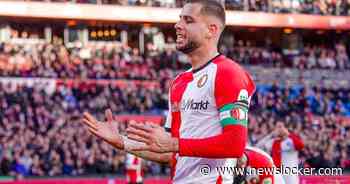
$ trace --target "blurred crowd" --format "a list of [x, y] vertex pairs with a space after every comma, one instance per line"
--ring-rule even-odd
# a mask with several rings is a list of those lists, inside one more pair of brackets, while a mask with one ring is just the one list
[[[169, 81], [164, 82], [160, 88], [147, 88], [133, 85], [131, 80], [130, 84], [122, 88], [116, 85], [92, 85], [88, 86], [80, 85], [58, 85], [56, 90], [49, 92], [38, 85], [34, 87], [18, 86], [11, 84], [0, 84], [0, 175], [11, 175], [19, 177], [28, 176], [58, 176], [67, 175], [71, 176], [91, 174], [123, 174], [125, 163], [125, 153], [116, 150], [90, 135], [80, 122], [84, 111], [92, 112], [99, 120], [104, 120], [104, 109], [111, 108], [114, 114], [151, 114], [164, 115], [167, 110], [167, 90], [169, 86]], [[350, 89], [344, 89], [336, 90], [320, 88], [309, 88], [301, 86], [286, 87], [275, 85], [269, 86], [258, 86], [256, 94], [251, 103], [251, 112], [249, 128], [250, 134], [249, 143], [253, 144], [263, 136], [271, 132], [276, 121], [282, 118], [285, 123], [294, 131], [301, 134], [306, 143], [306, 147], [302, 153], [302, 165], [306, 167], [341, 167], [345, 169], [350, 169], [350, 125], [337, 117], [350, 112]], [[165, 167], [151, 162], [145, 162], [144, 167], [146, 174], [157, 175], [168, 174], [169, 170]], [[128, 124], [119, 121], [121, 133]]]
[[91, 44], [83, 47], [79, 46], [68, 48], [62, 45], [46, 44], [18, 44], [2, 43], [0, 46], [0, 76], [35, 77], [58, 78], [74, 78], [119, 79], [152, 80], [156, 80], [171, 78], [175, 76], [175, 71], [181, 69], [185, 68], [186, 64], [183, 62], [179, 62], [179, 53], [170, 48], [162, 52], [150, 49], [146, 54], [141, 54], [139, 49], [126, 46], [121, 46], [111, 45], [111, 46]]
[[347, 49], [346, 44], [338, 43], [331, 47], [327, 47], [324, 45], [316, 45], [306, 44], [302, 49], [298, 49], [296, 53], [289, 53], [284, 51], [280, 48], [270, 46], [264, 47], [258, 47], [254, 46], [248, 41], [238, 41], [237, 44], [232, 47], [223, 45], [221, 46], [220, 51], [222, 53], [244, 65], [260, 65], [268, 67], [286, 67], [302, 69], [313, 69], [317, 68], [322, 69], [337, 69], [339, 70], [350, 69], [349, 51]]
[[[31, 77], [59, 78], [102, 79], [124, 79], [147, 80], [166, 80], [175, 77], [176, 73], [191, 68], [186, 56], [176, 51], [175, 46], [168, 46], [163, 49], [158, 49], [151, 44], [147, 47], [146, 54], [142, 54], [138, 48], [132, 48], [128, 46], [111, 46], [91, 44], [84, 46], [77, 45], [69, 48], [59, 44], [24, 44], [0, 43], [0, 76]], [[229, 57], [244, 65], [257, 65], [267, 67], [271, 67], [307, 69], [320, 69], [345, 70], [350, 69], [350, 64], [348, 48], [343, 44], [339, 43], [331, 47], [327, 47], [315, 45], [307, 45], [296, 53], [290, 54], [283, 52], [281, 48], [265, 47], [259, 47], [251, 45], [249, 41], [245, 42], [239, 41], [233, 47], [228, 45], [223, 44], [220, 48], [220, 52]], [[168, 45], [173, 45], [173, 42], [169, 42]]]
[[252, 108], [249, 124], [249, 128], [250, 144], [254, 145], [265, 136], [273, 132], [277, 121], [282, 121], [288, 127], [289, 131], [301, 136], [306, 146], [301, 152], [300, 157], [300, 167], [325, 168], [343, 168], [345, 172], [350, 172], [350, 122], [338, 117], [346, 111], [350, 116], [350, 89], [342, 89], [336, 90], [317, 87], [311, 88], [305, 88], [301, 86], [295, 86], [286, 88], [277, 85], [269, 86], [259, 87], [256, 95], [252, 102]]
[[[345, 16], [350, 14], [350, 0], [221, 0], [221, 2], [225, 1], [225, 5], [227, 9], [231, 10], [248, 11], [257, 11], [277, 13], [300, 13], [307, 14], [330, 15], [336, 15]], [[24, 0], [27, 1], [36, 1], [59, 2], [88, 3], [91, 4], [115, 4], [119, 5], [140, 6], [166, 7], [169, 8], [182, 7], [185, 1], [181, 0]]]
[[[103, 120], [104, 116], [103, 112], [107, 108], [111, 108], [114, 114], [127, 113], [133, 113], [142, 114], [153, 113], [162, 114], [158, 110], [167, 108], [167, 96], [162, 89], [150, 89], [142, 88], [130, 85], [122, 89], [117, 86], [112, 86], [104, 87], [100, 85], [87, 87], [82, 86], [78, 86], [70, 88], [64, 86], [60, 86], [52, 93], [45, 91], [45, 86], [41, 89], [36, 87], [33, 88], [21, 86], [14, 88], [10, 84], [6, 85], [0, 85], [0, 128], [0, 175], [27, 176], [46, 176], [96, 174], [122, 174], [124, 171], [124, 165], [125, 153], [114, 149], [88, 133], [81, 123], [81, 119], [83, 111], [88, 111], [96, 115], [99, 119]], [[162, 167], [148, 161], [145, 168], [147, 172], [156, 175], [167, 171], [162, 171]], [[120, 121], [121, 129], [124, 130], [126, 123]]]
[[306, 14], [329, 15], [349, 15], [350, 11], [350, 1], [346, 0], [226, 0], [225, 2], [227, 9], [250, 11], [259, 11], [277, 13], [298, 13]]

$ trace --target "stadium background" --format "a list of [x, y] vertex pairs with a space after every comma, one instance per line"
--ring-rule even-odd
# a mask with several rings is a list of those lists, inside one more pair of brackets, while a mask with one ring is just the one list
[[[80, 123], [82, 112], [89, 111], [102, 120], [104, 110], [109, 107], [116, 116], [123, 132], [129, 121], [163, 123], [167, 108], [167, 92], [170, 80], [178, 73], [189, 68], [189, 63], [183, 54], [176, 52], [174, 44], [175, 36], [173, 25], [177, 18], [183, 1], [167, 0], [64, 0], [14, 1], [0, 1], [0, 179], [0, 183], [123, 183], [125, 176], [125, 153], [116, 150], [87, 133]], [[346, 174], [350, 169], [350, 26], [350, 0], [226, 0], [228, 24], [221, 41], [220, 52], [236, 60], [253, 75], [257, 85], [257, 91], [252, 101], [249, 125], [249, 141], [253, 145], [262, 137], [272, 131], [276, 120], [281, 119], [288, 124], [290, 130], [298, 132], [305, 139], [306, 147], [300, 155], [300, 167], [331, 168], [344, 168], [345, 175], [337, 177], [323, 177], [311, 176], [302, 178], [303, 183], [350, 183], [350, 176]], [[169, 168], [145, 160], [143, 167], [146, 183], [168, 183]]]

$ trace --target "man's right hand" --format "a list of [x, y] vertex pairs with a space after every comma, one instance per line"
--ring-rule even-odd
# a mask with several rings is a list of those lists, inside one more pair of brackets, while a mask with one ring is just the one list
[[88, 128], [89, 132], [102, 139], [116, 148], [123, 150], [124, 149], [124, 145], [122, 136], [120, 135], [118, 125], [114, 119], [112, 113], [110, 109], [109, 109], [105, 111], [106, 118], [107, 120], [106, 122], [102, 122], [97, 120], [89, 113], [85, 112], [84, 115], [83, 122]]
[[162, 154], [146, 151], [135, 151], [138, 150], [145, 150], [147, 145], [143, 143], [132, 140], [127, 139], [127, 137], [120, 134], [118, 124], [114, 119], [111, 111], [109, 109], [105, 111], [107, 122], [102, 122], [97, 120], [89, 113], [84, 112], [83, 122], [91, 133], [100, 138], [114, 147], [121, 150], [124, 150], [139, 157], [149, 160], [161, 163], [170, 163], [172, 156], [170, 153]]

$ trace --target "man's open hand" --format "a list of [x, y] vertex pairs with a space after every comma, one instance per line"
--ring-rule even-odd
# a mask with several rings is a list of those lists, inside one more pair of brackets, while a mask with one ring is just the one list
[[105, 113], [107, 121], [105, 122], [101, 122], [95, 119], [91, 114], [86, 112], [84, 113], [83, 122], [88, 128], [89, 132], [102, 139], [113, 146], [119, 149], [124, 149], [124, 145], [122, 137], [119, 133], [118, 124], [114, 119], [112, 113], [110, 109], [109, 109], [105, 111]]

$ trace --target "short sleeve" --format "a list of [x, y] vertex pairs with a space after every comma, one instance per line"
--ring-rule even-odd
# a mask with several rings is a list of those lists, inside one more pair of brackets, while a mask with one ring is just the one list
[[249, 106], [250, 99], [255, 91], [255, 85], [249, 74], [239, 67], [232, 64], [227, 64], [225, 65], [218, 65], [216, 77], [215, 82], [215, 98], [216, 104], [219, 109], [228, 104], [239, 102], [245, 103]]
[[246, 72], [238, 65], [233, 62], [227, 61], [223, 61], [218, 64], [216, 76], [215, 81], [215, 90], [214, 88], [216, 106], [220, 112], [220, 121], [223, 127], [230, 124], [240, 124], [246, 126], [248, 119], [248, 111], [251, 98], [255, 91], [255, 85], [249, 74]]

